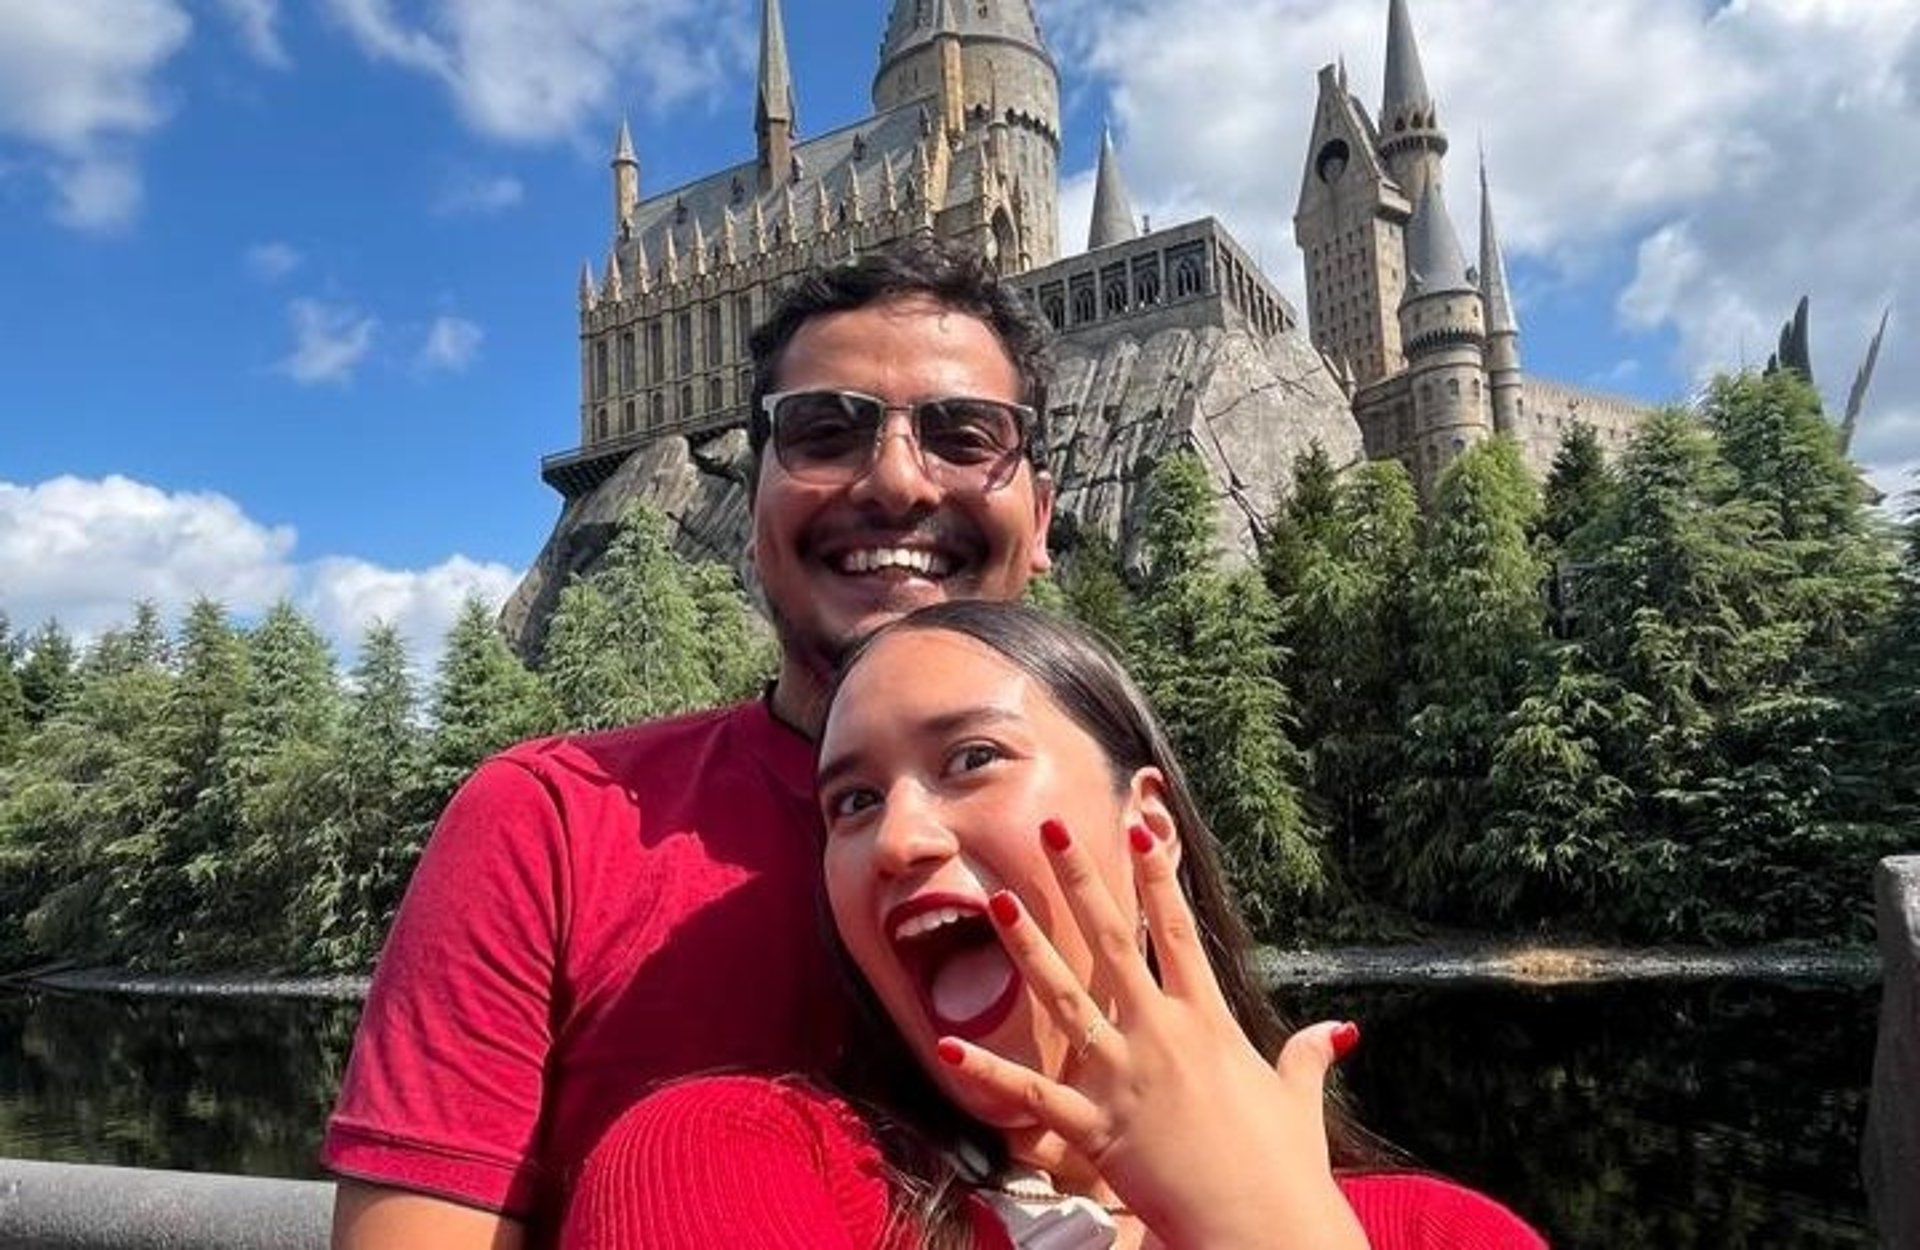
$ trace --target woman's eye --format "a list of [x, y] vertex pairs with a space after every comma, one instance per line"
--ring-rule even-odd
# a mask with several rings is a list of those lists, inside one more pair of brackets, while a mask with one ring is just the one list
[[982, 743], [966, 744], [953, 753], [949, 767], [951, 772], [960, 773], [975, 771], [1003, 758], [999, 749], [989, 744]]
[[841, 792], [830, 797], [826, 805], [830, 820], [842, 820], [855, 816], [877, 804], [878, 796], [872, 789], [852, 788]]

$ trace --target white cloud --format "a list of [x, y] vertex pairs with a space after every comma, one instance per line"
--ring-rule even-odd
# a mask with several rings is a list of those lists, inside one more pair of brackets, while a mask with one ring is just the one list
[[279, 13], [278, 0], [218, 0], [219, 5], [236, 28], [247, 51], [259, 63], [278, 69], [289, 68], [292, 63], [278, 32]]
[[295, 299], [288, 307], [295, 339], [293, 351], [278, 364], [278, 369], [302, 385], [350, 383], [355, 372], [372, 347], [378, 327], [377, 319], [351, 306], [312, 299]]
[[193, 23], [176, 0], [0, 0], [0, 142], [12, 141], [27, 147], [31, 165], [49, 179], [55, 194], [51, 212], [61, 223], [84, 230], [111, 230], [128, 224], [139, 212], [142, 182], [134, 151], [138, 140], [164, 123], [170, 110], [157, 81], [161, 68], [186, 44]]
[[416, 362], [417, 367], [425, 371], [462, 372], [477, 358], [485, 334], [479, 325], [459, 317], [443, 315], [435, 319], [430, 327]]
[[245, 252], [245, 262], [249, 273], [263, 282], [274, 282], [298, 269], [304, 260], [303, 254], [287, 243], [279, 241], [270, 241], [250, 246]]
[[390, 0], [327, 0], [327, 9], [367, 55], [441, 80], [467, 124], [483, 134], [516, 142], [578, 136], [584, 128], [596, 131], [618, 114], [622, 96], [636, 91], [655, 108], [717, 89], [746, 63], [751, 46], [744, 0], [423, 0], [421, 18], [404, 17]]
[[[1920, 357], [1907, 326], [1920, 324], [1920, 167], [1905, 155], [1920, 143], [1920, 7], [1905, 0], [1736, 0], [1712, 4], [1649, 0], [1517, 4], [1510, 0], [1417, 0], [1412, 6], [1428, 81], [1453, 144], [1447, 167], [1455, 221], [1472, 247], [1477, 199], [1472, 165], [1478, 140], [1487, 148], [1503, 239], [1509, 251], [1612, 299], [1628, 333], [1673, 335], [1683, 376], [1763, 360], [1800, 293], [1812, 293], [1815, 372], [1836, 409], [1883, 306], [1896, 311], [1855, 452], [1876, 471], [1920, 459]], [[1345, 56], [1352, 91], [1376, 112], [1384, 67], [1385, 0], [1051, 0], [1042, 10], [1061, 59], [1087, 66], [1108, 92], [1134, 203], [1165, 224], [1205, 211], [1219, 215], [1296, 301], [1304, 285], [1291, 227], [1320, 67]]]
[[170, 492], [117, 475], [94, 480], [65, 476], [32, 486], [0, 482], [0, 603], [21, 635], [52, 617], [77, 636], [89, 637], [126, 622], [137, 599], [151, 599], [173, 620], [200, 595], [218, 600], [241, 620], [255, 617], [280, 598], [289, 599], [321, 629], [341, 656], [351, 656], [365, 628], [380, 619], [399, 627], [420, 670], [430, 671], [459, 608], [470, 595], [500, 606], [519, 579], [514, 569], [456, 554], [426, 569], [391, 569], [349, 556], [296, 560], [296, 533], [291, 526], [263, 524], [219, 493]]
[[517, 178], [505, 175], [493, 176], [462, 175], [454, 179], [444, 188], [434, 204], [433, 211], [442, 216], [475, 215], [497, 213], [520, 205], [525, 199], [525, 185]]

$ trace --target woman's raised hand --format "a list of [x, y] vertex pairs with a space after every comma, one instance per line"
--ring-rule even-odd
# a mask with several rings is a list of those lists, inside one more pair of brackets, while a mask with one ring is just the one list
[[1177, 1250], [1308, 1247], [1341, 1250], [1368, 1245], [1363, 1231], [1332, 1177], [1324, 1126], [1324, 1089], [1327, 1071], [1358, 1034], [1350, 1024], [1321, 1023], [1294, 1034], [1276, 1063], [1256, 1051], [1228, 1009], [1177, 878], [1172, 851], [1141, 826], [1129, 831], [1136, 881], [1160, 975], [1156, 982], [1130, 917], [1117, 903], [1091, 857], [1058, 822], [1048, 822], [1041, 834], [1062, 893], [1094, 959], [1093, 977], [1113, 999], [1110, 1016], [1077, 979], [1040, 926], [1009, 891], [990, 900], [996, 931], [1039, 1005], [1074, 1044], [1061, 1072], [1050, 1076], [958, 1039], [941, 1038], [940, 1055], [955, 1073], [999, 1097], [1018, 1100], [1090, 1164], [1160, 1242]]

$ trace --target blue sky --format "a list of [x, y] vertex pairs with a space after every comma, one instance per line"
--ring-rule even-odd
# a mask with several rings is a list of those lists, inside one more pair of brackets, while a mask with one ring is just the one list
[[[538, 479], [537, 458], [570, 444], [577, 397], [575, 284], [582, 260], [604, 256], [609, 226], [606, 157], [619, 117], [630, 116], [649, 195], [750, 151], [757, 2], [735, 0], [0, 0], [0, 602], [21, 629], [52, 613], [82, 633], [110, 623], [143, 593], [174, 609], [204, 591], [247, 613], [289, 594], [346, 646], [372, 615], [392, 617], [428, 652], [464, 593], [503, 597], [546, 537], [559, 501]], [[1725, 7], [1660, 0], [1414, 0], [1430, 80], [1455, 143], [1448, 171], [1457, 223], [1471, 230], [1473, 149], [1487, 146], [1532, 371], [1656, 400], [1682, 396], [1709, 369], [1761, 359], [1799, 292], [1812, 292], [1821, 383], [1837, 402], [1882, 307], [1896, 307], [1879, 389], [1857, 452], [1893, 488], [1920, 459], [1920, 374], [1905, 326], [1920, 310], [1920, 176], [1878, 154], [1920, 151], [1920, 21], [1903, 0], [1739, 0]], [[1111, 122], [1136, 205], [1162, 225], [1204, 211], [1220, 216], [1296, 298], [1301, 283], [1290, 223], [1318, 65], [1344, 54], [1362, 100], [1377, 98], [1386, 0], [1041, 0], [1040, 15], [1061, 65], [1066, 126], [1063, 238], [1083, 240], [1099, 126]], [[881, 0], [789, 0], [785, 11], [803, 133], [821, 133], [862, 117], [888, 5]], [[1505, 38], [1514, 55], [1489, 73], [1489, 39]]]

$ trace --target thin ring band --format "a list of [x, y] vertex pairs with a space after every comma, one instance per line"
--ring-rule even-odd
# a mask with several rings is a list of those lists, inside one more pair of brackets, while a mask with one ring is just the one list
[[1101, 1031], [1110, 1027], [1110, 1023], [1103, 1014], [1097, 1014], [1089, 1023], [1080, 1041], [1072, 1053], [1073, 1060], [1076, 1065], [1082, 1062], [1097, 1040]]

